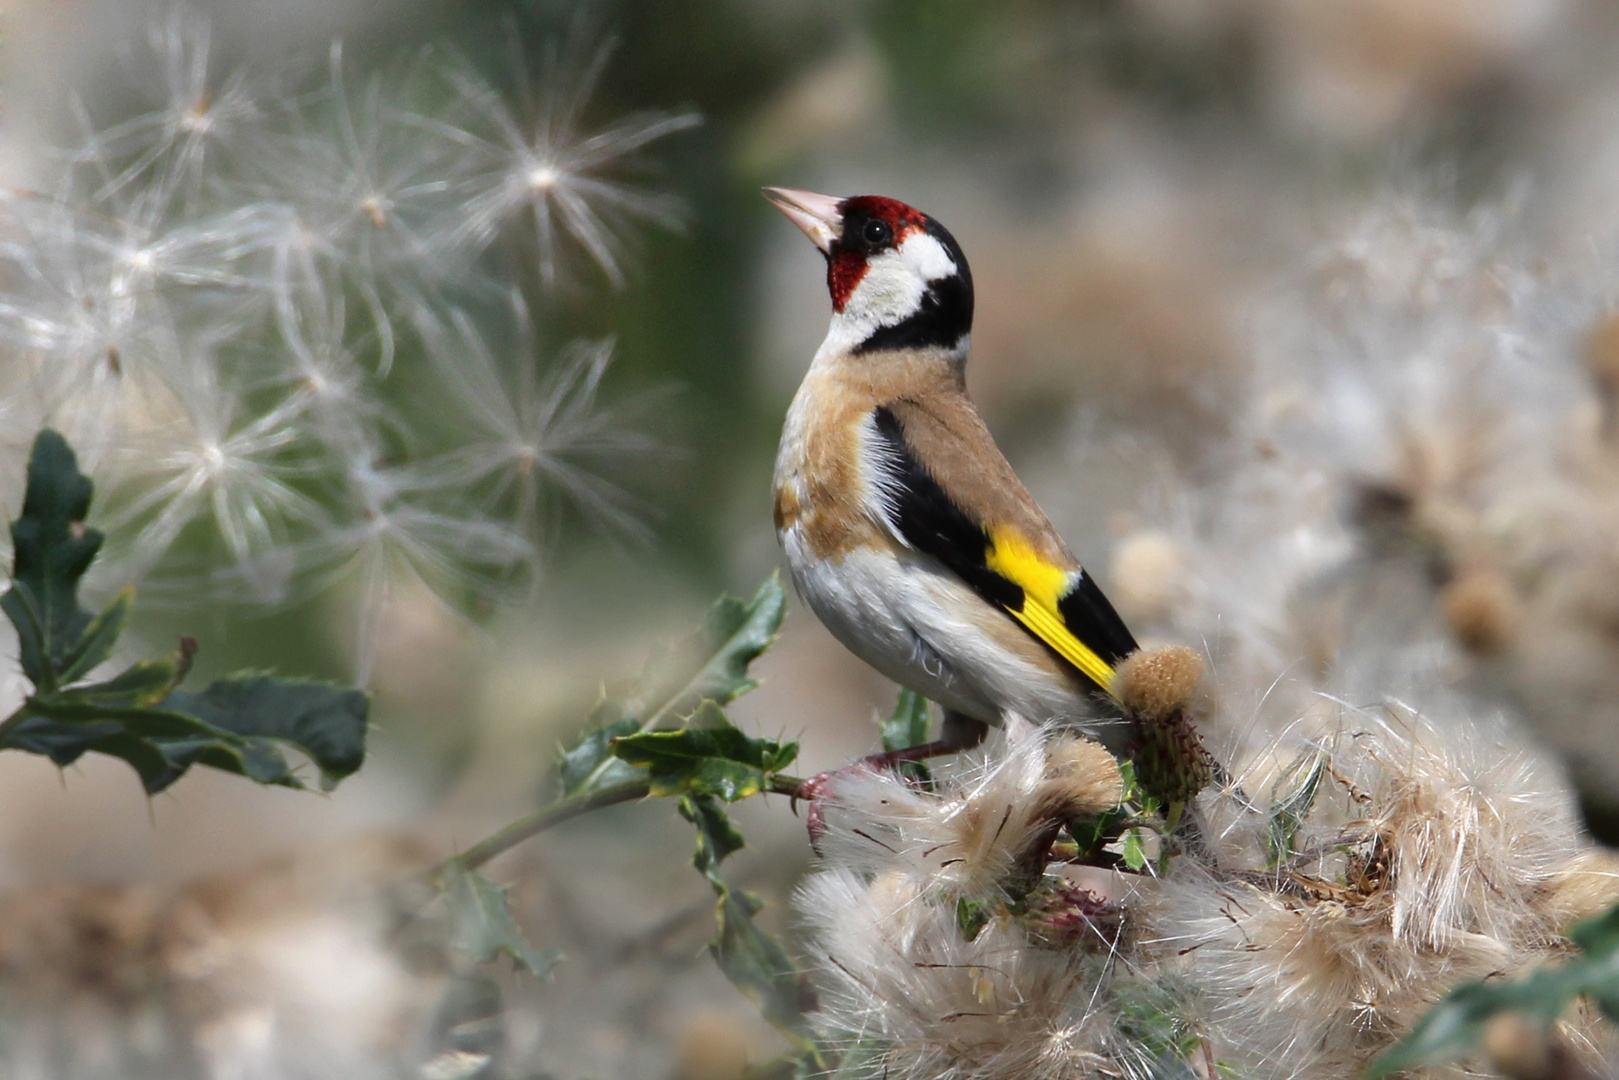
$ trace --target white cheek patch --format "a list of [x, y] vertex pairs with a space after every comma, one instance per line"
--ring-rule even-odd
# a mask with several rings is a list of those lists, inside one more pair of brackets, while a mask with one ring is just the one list
[[897, 250], [923, 281], [929, 282], [941, 279], [956, 273], [958, 268], [945, 246], [933, 235], [923, 232], [911, 233]]
[[917, 232], [907, 237], [899, 246], [869, 259], [865, 273], [845, 303], [842, 311], [834, 315], [828, 336], [821, 349], [822, 353], [844, 351], [864, 341], [880, 328], [896, 325], [915, 314], [920, 308], [930, 282], [956, 274], [958, 267], [943, 244], [929, 233]]

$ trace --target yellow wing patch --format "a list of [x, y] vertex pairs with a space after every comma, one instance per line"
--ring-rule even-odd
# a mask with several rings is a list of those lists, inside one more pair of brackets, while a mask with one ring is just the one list
[[1104, 690], [1110, 692], [1114, 668], [1069, 630], [1059, 610], [1059, 601], [1069, 584], [1067, 572], [1043, 558], [1014, 528], [992, 527], [990, 533], [991, 542], [985, 558], [987, 567], [1022, 588], [1024, 596], [1022, 609], [1008, 612], [1060, 655]]

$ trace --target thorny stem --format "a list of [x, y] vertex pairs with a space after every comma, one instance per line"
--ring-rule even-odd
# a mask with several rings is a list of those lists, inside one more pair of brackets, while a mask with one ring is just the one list
[[[432, 875], [436, 878], [453, 863], [465, 870], [475, 869], [513, 847], [557, 825], [594, 810], [646, 798], [651, 792], [650, 780], [636, 779], [565, 797], [512, 822], [439, 866]], [[799, 792], [804, 782], [800, 778], [774, 773], [767, 780], [764, 792], [792, 796]]]

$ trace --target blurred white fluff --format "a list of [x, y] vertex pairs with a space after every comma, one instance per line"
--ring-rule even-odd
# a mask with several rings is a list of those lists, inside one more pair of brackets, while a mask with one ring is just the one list
[[1619, 720], [1619, 622], [1611, 539], [1619, 523], [1609, 370], [1612, 266], [1599, 244], [1573, 251], [1536, 243], [1515, 197], [1456, 212], [1443, 193], [1384, 188], [1338, 223], [1307, 258], [1305, 271], [1274, 292], [1256, 320], [1250, 373], [1233, 403], [1230, 437], [1203, 452], [1199, 476], [1167, 476], [1146, 528], [1124, 539], [1115, 568], [1140, 630], [1206, 645], [1227, 726], [1213, 735], [1226, 758], [1239, 757], [1316, 708], [1317, 691], [1358, 705], [1398, 697], [1431, 717], [1446, 717], [1459, 675], [1472, 699], [1534, 725], [1585, 770], [1619, 776], [1612, 740], [1596, 735]]
[[379, 838], [167, 892], [132, 886], [51, 886], [0, 897], [5, 919], [0, 938], [0, 999], [6, 1011], [0, 1026], [0, 1056], [7, 1076], [85, 1080], [183, 1076], [214, 1080], [275, 1080], [279, 1078], [381, 1078], [403, 1076], [432, 1051], [428, 1033], [446, 983], [444, 975], [413, 970], [388, 932], [398, 916], [384, 893], [420, 863], [422, 851], [413, 842]]
[[[353, 577], [358, 626], [366, 627], [398, 585], [420, 582], [451, 598], [517, 596], [536, 579], [547, 546], [543, 524], [559, 500], [581, 506], [597, 526], [634, 531], [638, 507], [605, 472], [655, 447], [628, 431], [632, 418], [601, 403], [610, 345], [542, 351], [526, 313], [555, 299], [565, 248], [577, 248], [615, 283], [624, 280], [632, 228], [676, 222], [678, 202], [635, 183], [636, 153], [696, 118], [647, 113], [591, 133], [581, 118], [610, 56], [578, 27], [555, 48], [552, 78], [517, 107], [463, 61], [428, 48], [392, 68], [355, 78], [333, 42], [322, 82], [310, 89], [273, 70], [220, 71], [207, 23], [178, 5], [153, 24], [147, 40], [125, 51], [140, 115], [105, 118], [77, 103], [69, 146], [48, 156], [36, 192], [8, 192], [0, 200], [0, 337], [13, 359], [0, 367], [5, 444], [14, 474], [39, 426], [61, 429], [98, 485], [97, 520], [115, 534], [94, 571], [101, 587], [136, 580], [186, 602], [225, 597], [262, 604]], [[491, 171], [518, 169], [513, 154], [552, 177], [523, 196], [540, 233], [485, 253], [512, 215], [490, 202]], [[511, 269], [494, 264], [512, 258], [541, 263], [540, 294], [503, 304]], [[388, 382], [397, 356], [409, 354], [412, 369]], [[531, 126], [516, 121], [517, 108], [537, 110]]]

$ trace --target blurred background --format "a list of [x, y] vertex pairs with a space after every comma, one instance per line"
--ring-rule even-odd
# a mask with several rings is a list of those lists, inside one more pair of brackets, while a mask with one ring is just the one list
[[[475, 187], [477, 176], [330, 124], [408, 110], [423, 137], [502, 100], [521, 140], [561, 120], [582, 175], [605, 168], [606, 258], [561, 217], [550, 246], [523, 196], [507, 209], [526, 241], [453, 236], [445, 267], [371, 304], [365, 285], [439, 258], [435, 232], [349, 271], [319, 268], [308, 296], [350, 297], [338, 343], [363, 370], [378, 433], [366, 465], [441, 461], [457, 437], [430, 424], [476, 334], [498, 367], [528, 369], [581, 426], [576, 460], [533, 483], [537, 506], [492, 499], [490, 514], [535, 519], [508, 560], [507, 533], [447, 542], [422, 571], [373, 578], [333, 560], [302, 589], [220, 586], [266, 553], [185, 521], [164, 534], [161, 560], [113, 551], [103, 588], [140, 581], [145, 643], [197, 635], [202, 676], [249, 666], [367, 682], [376, 697], [370, 758], [363, 772], [326, 798], [260, 788], [201, 770], [149, 804], [121, 763], [91, 759], [65, 772], [17, 753], [0, 760], [0, 881], [14, 916], [0, 920], [0, 977], [20, 1014], [47, 1004], [110, 1032], [37, 1074], [120, 1075], [118, 1042], [141, 1025], [152, 987], [203, 965], [207, 1005], [164, 999], [213, 1076], [358, 1075], [372, 1041], [406, 1040], [441, 999], [379, 948], [308, 944], [337, 897], [424, 866], [548, 798], [556, 748], [576, 735], [601, 687], [633, 676], [655, 641], [685, 632], [720, 591], [748, 595], [778, 564], [768, 483], [781, 418], [828, 318], [821, 257], [758, 196], [762, 184], [902, 198], [946, 223], [970, 257], [979, 299], [968, 385], [1013, 464], [1142, 636], [1199, 645], [1213, 658], [1229, 710], [1226, 749], [1320, 693], [1421, 698], [1428, 686], [1511, 713], [1556, 749], [1592, 746], [1612, 727], [1618, 669], [1612, 464], [1557, 440], [1610, 435], [1619, 338], [1608, 326], [1619, 171], [1619, 9], [1598, 0], [830, 0], [629, 0], [588, 4], [491, 0], [226, 0], [184, 8], [185, 27], [207, 26], [204, 62], [169, 6], [37, 0], [6, 9], [1, 176], [15, 205], [42, 200], [105, 224], [112, 203], [157, 182], [139, 146], [188, 147], [164, 107], [240, 100], [280, 138], [226, 144], [242, 207], [295, 203], [333, 181], [295, 167], [322, 137], [432, 195], [434, 166]], [[705, 957], [712, 895], [685, 863], [691, 830], [664, 805], [617, 808], [550, 834], [495, 863], [534, 939], [567, 954], [550, 985], [509, 978], [506, 1075], [721, 1078], [779, 1051], [776, 1038]], [[802, 740], [802, 774], [868, 753], [895, 692], [795, 606], [779, 644], [757, 665], [766, 683], [733, 710], [749, 731]], [[809, 856], [801, 825], [780, 801], [737, 809], [750, 845], [734, 875], [770, 900], [766, 924], [786, 929], [785, 900]], [[1, 490], [14, 517], [26, 444], [63, 398], [38, 407], [25, 390], [58, 354], [28, 341], [27, 302], [9, 303]], [[169, 499], [119, 457], [157, 411], [134, 414], [88, 454], [109, 514], [123, 506], [135, 548]], [[262, 351], [283, 350], [317, 321], [279, 311], [218, 322]], [[62, 235], [10, 224], [5, 289], [23, 295], [47, 246]], [[157, 213], [205, 223], [214, 252], [235, 230], [173, 178]], [[568, 369], [569, 342], [612, 340], [605, 371]], [[253, 963], [275, 993], [220, 982]], [[308, 1043], [302, 1063], [246, 1047]], [[1355, 575], [1370, 558], [1383, 585], [1375, 597]]]

